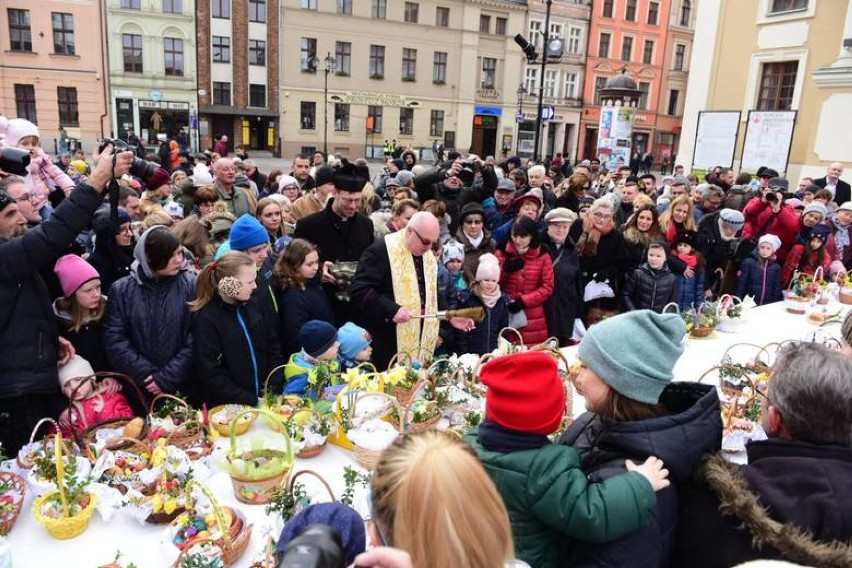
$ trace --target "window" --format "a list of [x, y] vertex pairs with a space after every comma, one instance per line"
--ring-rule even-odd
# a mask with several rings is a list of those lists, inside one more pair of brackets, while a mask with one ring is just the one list
[[404, 9], [404, 21], [410, 23], [418, 23], [419, 17], [419, 3], [413, 2], [405, 2]]
[[16, 105], [16, 117], [28, 120], [34, 124], [38, 124], [36, 112], [36, 103], [34, 85], [28, 84], [14, 84], [14, 89]]
[[447, 64], [448, 54], [445, 52], [434, 52], [433, 65], [433, 83], [442, 84], [446, 84], [447, 72]]
[[266, 0], [249, 0], [248, 5], [249, 22], [254, 22], [265, 23], [267, 20], [267, 7]]
[[611, 34], [602, 32], [599, 38], [598, 57], [603, 58], [609, 58]]
[[249, 58], [249, 65], [257, 65], [264, 66], [266, 63], [266, 42], [259, 40], [248, 40]]
[[414, 109], [410, 108], [400, 108], [399, 131], [401, 135], [413, 135]]
[[494, 89], [496, 84], [496, 74], [497, 62], [496, 58], [482, 57], [481, 89]]
[[444, 129], [444, 110], [431, 110], [430, 119], [430, 137], [442, 137]]
[[224, 105], [231, 106], [231, 82], [213, 82], [213, 104]]
[[54, 54], [75, 55], [75, 41], [74, 34], [73, 15], [69, 13], [62, 13], [52, 12], [52, 19], [54, 46]]
[[668, 115], [677, 115], [678, 108], [679, 90], [670, 90], [669, 96], [669, 100], [667, 112]]
[[8, 9], [8, 15], [9, 27], [11, 50], [19, 52], [32, 52], [32, 43], [30, 21], [30, 14], [29, 10], [15, 9]]
[[612, 18], [613, 16], [614, 4], [614, 0], [604, 0], [602, 8], [602, 17], [607, 18]]
[[335, 51], [335, 74], [339, 76], [347, 76], [351, 75], [351, 42], [336, 42]]
[[141, 10], [141, 0], [121, 0], [120, 6], [122, 9], [126, 9]]
[[798, 68], [798, 61], [763, 63], [757, 105], [757, 110], [791, 110]]
[[450, 9], [445, 7], [436, 7], [436, 27], [449, 27], [449, 19]]
[[317, 0], [301, 0], [301, 8], [304, 9], [313, 10], [317, 10]]
[[349, 132], [350, 112], [350, 105], [346, 103], [335, 103], [334, 108], [334, 130], [340, 132]]
[[384, 79], [385, 55], [385, 46], [371, 45], [370, 48], [369, 71], [369, 77], [373, 79]]
[[77, 91], [76, 87], [57, 87], [57, 96], [59, 116], [59, 122], [60, 126], [79, 126]]
[[315, 130], [316, 126], [316, 102], [310, 102], [302, 101], [300, 105], [300, 121], [301, 129], [306, 130]]
[[368, 108], [368, 116], [373, 118], [373, 126], [372, 133], [382, 133], [383, 106], [369, 105]]
[[558, 71], [549, 69], [545, 71], [544, 90], [544, 97], [551, 98], [556, 98], [556, 89], [558, 77]]
[[549, 30], [549, 39], [562, 38], [563, 36], [563, 25], [559, 23], [551, 23]]
[[163, 0], [163, 13], [174, 13], [178, 14], [182, 13], [182, 0]]
[[386, 19], [387, 15], [387, 0], [372, 0], [371, 18], [376, 19]]
[[417, 49], [403, 48], [402, 61], [402, 80], [411, 82], [416, 80], [416, 59]]
[[565, 76], [565, 86], [564, 95], [566, 99], [577, 99], [577, 88], [578, 74], [573, 72], [567, 72]]
[[636, 21], [637, 1], [635, 0], [626, 0], [625, 16], [625, 20], [631, 22]]
[[575, 27], [570, 27], [569, 30], [567, 45], [567, 49], [570, 54], [581, 54], [581, 38], [582, 32], [581, 28]]
[[649, 65], [653, 64], [654, 42], [653, 40], [644, 40], [643, 59], [643, 63]]
[[537, 96], [538, 92], [539, 77], [538, 73], [539, 69], [535, 68], [530, 68], [526, 68], [524, 84], [528, 94], [530, 95]]
[[633, 44], [633, 38], [628, 36], [624, 36], [622, 40], [621, 61], [629, 61], [631, 60]]
[[258, 108], [266, 107], [266, 85], [260, 84], [249, 84], [249, 106], [252, 107], [260, 107]]
[[212, 17], [222, 19], [230, 19], [230, 0], [211, 0], [212, 6]]
[[650, 83], [646, 82], [638, 82], [638, 90], [640, 91], [640, 95], [637, 108], [642, 109], [648, 109]]
[[543, 25], [541, 21], [535, 20], [531, 20], [529, 30], [529, 42], [533, 45], [538, 49], [542, 42], [542, 29]]
[[316, 72], [316, 64], [317, 42], [316, 38], [303, 37], [301, 38], [300, 59], [300, 70], [303, 72]]
[[648, 16], [647, 20], [649, 25], [658, 25], [659, 7], [659, 2], [652, 2], [654, 1], [650, 2], [649, 1]]
[[490, 33], [491, 27], [491, 16], [487, 15], [480, 15], [480, 20], [479, 29], [480, 33]]
[[352, 15], [352, 0], [337, 0], [337, 13], [341, 14]]
[[771, 5], [769, 11], [770, 14], [801, 10], [806, 10], [808, 7], [808, 0], [771, 0]]
[[184, 70], [183, 39], [165, 37], [164, 42], [165, 75], [170, 76], [183, 76]]
[[134, 34], [123, 34], [123, 51], [124, 71], [128, 73], [143, 73], [142, 47], [142, 36]]
[[683, 71], [684, 69], [685, 54], [686, 46], [682, 44], [676, 44], [675, 49], [675, 54], [673, 66], [673, 69], [679, 71]]
[[598, 105], [602, 105], [602, 96], [601, 91], [605, 86], [607, 81], [607, 77], [595, 77], [594, 100], [594, 104]]
[[497, 17], [495, 21], [495, 34], [500, 35], [507, 35], [507, 19], [505, 18]]
[[212, 36], [212, 61], [222, 63], [230, 63], [231, 59], [231, 38], [226, 36]]
[[690, 25], [691, 9], [691, 4], [690, 0], [682, 0], [682, 2], [679, 22], [681, 26], [687, 27]]

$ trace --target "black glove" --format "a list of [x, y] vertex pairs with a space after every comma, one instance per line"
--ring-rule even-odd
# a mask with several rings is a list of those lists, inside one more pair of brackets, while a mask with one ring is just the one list
[[508, 308], [511, 313], [517, 313], [524, 309], [525, 305], [522, 299], [519, 297], [509, 303]]
[[505, 273], [512, 273], [520, 270], [524, 268], [525, 262], [522, 257], [518, 257], [505, 261], [503, 269]]

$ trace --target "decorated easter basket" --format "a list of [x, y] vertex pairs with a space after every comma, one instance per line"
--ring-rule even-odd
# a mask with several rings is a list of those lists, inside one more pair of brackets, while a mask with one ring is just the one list
[[[105, 421], [88, 427], [81, 434], [82, 441], [81, 446], [86, 445], [94, 446], [107, 434], [111, 431], [117, 431], [121, 428], [121, 433], [106, 440], [104, 446], [108, 449], [121, 449], [113, 440], [118, 437], [144, 439], [148, 432], [148, 424], [141, 418], [119, 418]], [[94, 374], [95, 381], [110, 378], [117, 380], [123, 385], [131, 385], [130, 390], [134, 395], [140, 407], [145, 407], [146, 397], [133, 379], [127, 375], [115, 372], [98, 372]], [[69, 412], [75, 412], [72, 404], [73, 394], [69, 399]], [[131, 422], [138, 423], [138, 427], [130, 427]]]
[[0, 536], [5, 536], [10, 532], [22, 509], [26, 495], [26, 483], [23, 477], [15, 473], [9, 472], [0, 472]]
[[[46, 417], [39, 420], [34, 427], [32, 431], [28, 443], [19, 452], [16, 458], [17, 465], [22, 469], [31, 469], [35, 464], [35, 456], [44, 452], [46, 446], [51, 452], [55, 437], [53, 436], [47, 436], [43, 439], [46, 443], [41, 441], [36, 441], [36, 437], [42, 426], [47, 424], [52, 425], [56, 432], [60, 431], [59, 424], [52, 418]], [[70, 453], [75, 449], [74, 441], [63, 437], [61, 442]]]
[[[163, 393], [153, 398], [149, 410], [150, 429], [149, 436], [166, 437], [167, 444], [184, 449], [199, 446], [203, 434], [201, 425], [197, 419], [197, 412], [182, 399], [170, 394]], [[176, 405], [176, 409], [169, 417], [157, 417], [157, 402], [169, 400]]]
[[[737, 333], [744, 322], [742, 315], [742, 307], [743, 301], [739, 297], [726, 294], [721, 296], [716, 303], [717, 322], [717, 328], [720, 332], [727, 333]], [[738, 314], [733, 316], [730, 314]]]
[[[354, 455], [359, 464], [364, 468], [371, 471], [376, 467], [380, 456], [384, 449], [371, 449], [358, 444], [354, 441], [352, 441]], [[351, 425], [356, 418], [357, 405], [370, 398], [381, 398], [391, 402], [390, 406], [395, 408], [401, 416], [402, 410], [396, 398], [384, 393], [372, 392], [362, 392], [357, 394], [356, 398], [349, 408], [349, 422]], [[364, 421], [374, 418], [385, 418], [391, 411], [385, 407], [372, 413], [357, 418]], [[404, 424], [398, 424], [398, 436], [403, 433]]]

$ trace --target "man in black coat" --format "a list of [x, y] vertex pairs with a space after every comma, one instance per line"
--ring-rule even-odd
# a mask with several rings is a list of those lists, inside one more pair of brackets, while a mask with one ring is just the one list
[[337, 327], [353, 319], [353, 311], [350, 302], [338, 300], [335, 293], [339, 290], [335, 277], [331, 273], [332, 266], [338, 261], [358, 261], [363, 253], [374, 241], [374, 232], [373, 225], [369, 218], [359, 212], [362, 190], [367, 181], [357, 173], [356, 167], [352, 164], [346, 163], [335, 171], [333, 178], [334, 188], [325, 209], [301, 219], [297, 222], [293, 237], [306, 239], [318, 247], [323, 281], [334, 310]]
[[850, 447], [850, 432], [852, 428], [852, 361], [842, 354], [815, 343], [801, 343], [784, 348], [773, 366], [771, 385], [762, 404], [762, 425], [769, 439], [747, 444], [748, 465], [734, 465], [718, 454], [711, 457], [697, 473], [699, 486], [696, 491], [682, 497], [679, 530], [673, 566], [704, 567], [734, 566], [754, 559], [775, 559], [811, 566], [852, 566], [852, 494], [847, 490], [852, 475], [852, 451]]
[[[493, 195], [498, 181], [492, 165], [488, 165], [475, 155], [471, 154], [464, 160], [458, 158], [448, 167], [435, 168], [420, 175], [415, 178], [415, 189], [422, 204], [431, 199], [436, 199], [445, 203], [450, 218], [449, 231], [452, 236], [456, 233], [462, 207], [469, 202], [481, 203], [485, 199]], [[475, 168], [481, 172], [481, 184], [475, 183]]]
[[86, 182], [80, 184], [54, 211], [51, 218], [24, 234], [25, 221], [18, 211], [17, 203], [4, 191], [9, 178], [0, 181], [0, 343], [3, 355], [0, 359], [0, 440], [6, 453], [14, 455], [26, 441], [36, 422], [43, 417], [55, 415], [55, 405], [59, 396], [57, 365], [66, 363], [74, 353], [71, 344], [59, 337], [47, 287], [38, 272], [45, 266], [52, 265], [88, 224], [103, 199], [102, 194], [110, 181], [128, 172], [134, 156], [132, 152], [123, 152], [112, 158], [110, 145], [98, 158], [96, 167]]
[[827, 175], [821, 178], [815, 179], [813, 183], [819, 187], [829, 189], [833, 195], [833, 201], [839, 205], [841, 205], [846, 202], [852, 200], [852, 188], [849, 183], [839, 179], [843, 172], [843, 164], [839, 162], [833, 162], [827, 169]]

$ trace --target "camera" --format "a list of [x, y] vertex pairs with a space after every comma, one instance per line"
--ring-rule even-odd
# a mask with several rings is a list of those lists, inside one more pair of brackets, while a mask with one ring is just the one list
[[461, 163], [462, 168], [458, 175], [464, 186], [472, 186], [478, 166], [476, 162], [471, 160], [462, 161]]
[[133, 176], [141, 179], [147, 183], [158, 167], [156, 164], [141, 159], [136, 156], [137, 147], [128, 144], [122, 140], [105, 138], [100, 145], [98, 150], [101, 154], [109, 144], [113, 144], [113, 154], [129, 151], [134, 153], [133, 163], [129, 173]]
[[30, 162], [30, 155], [28, 151], [15, 148], [0, 148], [0, 171], [10, 174], [25, 176], [27, 173], [27, 167]]
[[309, 525], [302, 533], [288, 544], [281, 559], [278, 564], [278, 568], [345, 568], [345, 559], [340, 534], [329, 526], [321, 525]]
[[778, 197], [776, 193], [775, 193], [771, 191], [766, 194], [766, 200], [769, 202], [774, 203], [778, 201]]

